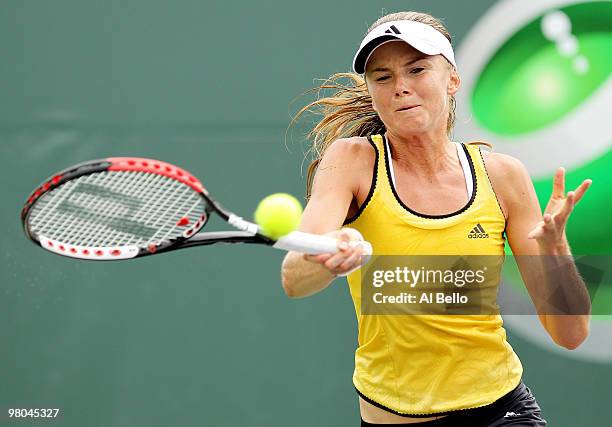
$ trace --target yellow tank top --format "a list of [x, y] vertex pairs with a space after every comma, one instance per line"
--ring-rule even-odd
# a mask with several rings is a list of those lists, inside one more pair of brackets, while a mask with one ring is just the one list
[[[361, 274], [358, 270], [347, 277], [358, 320], [358, 347], [355, 354], [354, 386], [359, 394], [370, 403], [397, 414], [414, 415], [435, 414], [489, 405], [519, 385], [523, 366], [507, 340], [501, 316], [497, 314], [485, 315], [363, 315], [361, 311]], [[458, 154], [464, 168], [470, 199], [466, 206], [454, 213], [437, 216], [420, 214], [401, 203], [393, 184], [393, 168], [388, 144], [383, 136], [375, 135], [368, 138], [376, 152], [376, 165], [370, 193], [357, 214], [344, 224], [359, 230], [373, 246], [375, 255], [504, 255], [505, 219], [489, 180], [479, 146], [464, 144], [458, 145]], [[469, 238], [472, 232], [487, 234], [488, 238]]]

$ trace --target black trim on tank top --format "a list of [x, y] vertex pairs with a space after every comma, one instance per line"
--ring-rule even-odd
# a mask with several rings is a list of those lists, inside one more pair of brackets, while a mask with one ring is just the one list
[[517, 395], [521, 389], [521, 385], [523, 384], [522, 377], [517, 386], [507, 393], [491, 403], [471, 408], [457, 409], [434, 413], [422, 414], [400, 413], [379, 403], [374, 401], [361, 393], [353, 383], [353, 386], [359, 396], [367, 402], [378, 408], [402, 417], [423, 418], [448, 415], [449, 416], [461, 414], [462, 415], [475, 415], [482, 414], [483, 411], [493, 408], [500, 408], [500, 411], [508, 405], [512, 401], [517, 399]]
[[506, 220], [505, 215], [501, 206], [501, 204], [493, 187], [484, 159], [481, 148], [479, 146], [478, 148], [479, 154], [482, 161], [483, 167], [487, 176], [491, 189], [494, 195], [501, 214], [504, 219], [504, 229], [501, 234], [502, 234], [502, 237], [505, 241], [506, 237], [504, 237], [504, 236], [506, 232], [507, 221]]
[[[413, 214], [420, 217], [430, 219], [442, 219], [451, 217], [462, 213], [468, 209], [473, 203], [476, 197], [477, 191], [477, 178], [472, 158], [465, 144], [461, 143], [461, 145], [467, 157], [472, 177], [473, 187], [472, 196], [466, 205], [462, 208], [452, 213], [440, 215], [431, 215], [417, 212], [403, 203], [398, 194], [394, 185], [390, 170], [389, 162], [391, 161], [390, 145], [387, 142], [385, 135], [382, 135], [385, 154], [385, 160], [386, 172], [390, 187], [396, 200], [404, 209]], [[388, 146], [390, 150], [386, 150]]]
[[371, 184], [368, 194], [362, 205], [358, 209], [356, 213], [350, 218], [344, 221], [343, 225], [347, 225], [357, 220], [369, 203], [373, 195], [376, 186], [377, 180], [378, 167], [379, 157], [379, 152], [370, 135], [366, 137], [368, 141], [372, 146], [375, 153], [375, 159]]
[[406, 414], [398, 412], [379, 403], [374, 401], [361, 393], [357, 388], [353, 385], [357, 393], [362, 399], [371, 404], [381, 409], [396, 415], [404, 417], [417, 418], [425, 418], [438, 416], [449, 415], [463, 410], [455, 410], [444, 412], [429, 414]]

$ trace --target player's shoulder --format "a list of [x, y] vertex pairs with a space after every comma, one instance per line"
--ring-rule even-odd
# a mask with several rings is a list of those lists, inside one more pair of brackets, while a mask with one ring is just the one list
[[528, 176], [527, 170], [523, 162], [519, 159], [508, 154], [493, 151], [481, 150], [482, 156], [489, 175], [493, 175], [505, 178], [505, 179], [514, 178], [518, 178], [527, 174]]
[[375, 150], [369, 142], [366, 137], [351, 137], [347, 138], [340, 138], [332, 142], [325, 151], [317, 170], [317, 175], [315, 181], [326, 182], [329, 180], [336, 182], [340, 181], [350, 187], [353, 192], [362, 185], [361, 181], [367, 176], [372, 174], [373, 167], [376, 160]]
[[516, 202], [520, 202], [524, 200], [525, 195], [529, 192], [532, 185], [530, 176], [524, 163], [519, 159], [511, 155], [492, 151], [481, 150], [489, 179], [498, 197], [504, 206], [509, 206]]
[[364, 168], [371, 168], [376, 159], [375, 150], [366, 137], [351, 137], [347, 138], [340, 138], [332, 142], [326, 149], [320, 165], [329, 166], [342, 167], [356, 173], [363, 171]]
[[355, 156], [368, 156], [374, 154], [374, 149], [366, 137], [362, 137], [354, 136], [356, 137], [340, 138], [332, 142], [326, 151], [326, 155], [335, 156], [333, 157], [340, 156], [351, 158], [355, 158]]

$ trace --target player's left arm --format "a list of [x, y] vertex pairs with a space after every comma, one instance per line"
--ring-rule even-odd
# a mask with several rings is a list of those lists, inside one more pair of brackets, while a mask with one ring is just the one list
[[495, 172], [491, 174], [496, 176], [495, 190], [501, 198], [506, 212], [506, 235], [521, 274], [542, 324], [553, 340], [559, 345], [569, 349], [575, 349], [586, 339], [589, 333], [590, 311], [591, 307], [589, 294], [573, 260], [565, 229], [569, 217], [576, 204], [581, 200], [592, 181], [586, 180], [575, 190], [565, 194], [565, 170], [559, 167], [555, 175], [551, 196], [543, 215], [541, 210], [531, 178], [523, 163], [517, 159], [507, 155], [491, 153], [488, 160], [487, 167]]

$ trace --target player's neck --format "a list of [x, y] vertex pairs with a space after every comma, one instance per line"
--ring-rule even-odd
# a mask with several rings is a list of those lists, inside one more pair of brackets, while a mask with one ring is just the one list
[[456, 149], [446, 134], [431, 134], [396, 135], [388, 131], [385, 134], [389, 143], [392, 154], [392, 158], [396, 166], [410, 171], [415, 174], [420, 175], [427, 176], [453, 169], [457, 160]]

